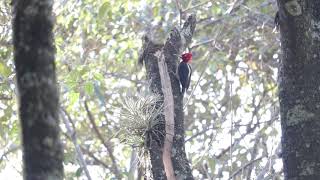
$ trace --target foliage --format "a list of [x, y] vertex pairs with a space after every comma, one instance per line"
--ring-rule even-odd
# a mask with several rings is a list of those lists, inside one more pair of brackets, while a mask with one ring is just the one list
[[[196, 179], [225, 179], [248, 163], [253, 161], [235, 176], [254, 180], [260, 173], [265, 172], [265, 177], [281, 178], [281, 163], [275, 153], [280, 135], [279, 113], [276, 83], [279, 58], [279, 48], [278, 33], [274, 32], [273, 21], [276, 4], [274, 0], [264, 0], [224, 1], [188, 0], [179, 2], [183, 13], [181, 17], [183, 22], [186, 13], [197, 13], [198, 21], [193, 43], [190, 47], [194, 56], [191, 87], [194, 91], [185, 109], [186, 150], [193, 167], [193, 173]], [[138, 53], [141, 47], [141, 37], [146, 31], [159, 33], [159, 39], [163, 39], [174, 26], [179, 26], [180, 18], [176, 1], [170, 0], [125, 1], [121, 0], [91, 0], [73, 1], [61, 0], [54, 3], [56, 56], [57, 72], [61, 95], [60, 99], [61, 107], [69, 114], [76, 131], [76, 135], [93, 179], [110, 179], [116, 177], [115, 166], [124, 177], [132, 177], [137, 168], [134, 164], [134, 152], [130, 146], [119, 144], [121, 137], [117, 134], [124, 124], [119, 117], [121, 102], [121, 97], [125, 94], [135, 94], [146, 89], [145, 72], [137, 65]], [[18, 117], [12, 47], [11, 15], [10, 0], [0, 1], [0, 134], [0, 157], [5, 154], [0, 160], [0, 179], [10, 165], [9, 159], [17, 162], [22, 150], [11, 149], [12, 145], [20, 144], [20, 131]], [[66, 173], [70, 179], [85, 175], [79, 168], [73, 145], [68, 137], [67, 132], [62, 124], [62, 137], [65, 148], [65, 157]], [[89, 110], [103, 139], [99, 138], [88, 116]], [[88, 101], [88, 112], [84, 105], [84, 101]], [[17, 165], [16, 169], [21, 172], [21, 166]], [[267, 165], [272, 161], [273, 166]], [[110, 157], [111, 152], [115, 158]]]

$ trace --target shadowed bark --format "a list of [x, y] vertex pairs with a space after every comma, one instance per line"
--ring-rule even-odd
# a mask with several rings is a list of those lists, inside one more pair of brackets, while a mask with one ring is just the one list
[[19, 103], [19, 113], [22, 127], [24, 179], [30, 180], [63, 179], [63, 152], [59, 137], [58, 102], [59, 101], [56, 80], [54, 58], [55, 50], [53, 44], [53, 32], [52, 34], [53, 23], [52, 10], [53, 0], [14, 0], [13, 5], [14, 14], [13, 25], [14, 56], [19, 96], [18, 94]]
[[[143, 52], [139, 60], [139, 64], [144, 62], [147, 72], [147, 78], [150, 82], [150, 88], [153, 93], [160, 94], [163, 102], [163, 94], [161, 88], [161, 82], [158, 65], [158, 57], [154, 54], [158, 51], [162, 49], [162, 45], [152, 42], [146, 35], [143, 40], [143, 46], [144, 44]], [[154, 133], [149, 134], [146, 138], [147, 138], [147, 147], [149, 147], [149, 151], [150, 155], [152, 172], [154, 178], [160, 180], [167, 179], [165, 173], [162, 155], [163, 151], [162, 147], [164, 138], [165, 130], [165, 125], [160, 125], [155, 127]], [[164, 116], [157, 117], [162, 119], [156, 121], [160, 122], [164, 122]], [[161, 102], [157, 105], [160, 106]]]
[[282, 154], [285, 179], [290, 180], [295, 180], [304, 179], [313, 180], [320, 179], [320, 113], [320, 60], [320, 1], [314, 0], [291, 0], [293, 1], [278, 0], [279, 10], [279, 21], [281, 36], [282, 56], [282, 60], [279, 77], [279, 93], [281, 113], [282, 139]]
[[[179, 57], [185, 48], [190, 44], [194, 30], [195, 30], [196, 19], [194, 15], [190, 15], [181, 30], [177, 28], [173, 29], [164, 45], [155, 43], [150, 40], [149, 35], [145, 36], [143, 46], [143, 52], [139, 59], [140, 64], [144, 61], [147, 72], [147, 77], [151, 83], [151, 90], [162, 95], [161, 83], [158, 65], [158, 59], [155, 53], [162, 50], [164, 55], [171, 82], [172, 91], [174, 100], [174, 120], [175, 124], [174, 129], [175, 134], [173, 142], [172, 155], [173, 168], [177, 179], [193, 179], [191, 169], [185, 153], [184, 134], [184, 123], [183, 100], [183, 96], [180, 92], [180, 86], [179, 81], [176, 75], [176, 72], [179, 61]], [[166, 179], [164, 172], [163, 164], [161, 156], [162, 152], [163, 137], [161, 140], [160, 146], [154, 147], [151, 144], [150, 149], [151, 159], [153, 175], [155, 179]], [[159, 131], [164, 132], [164, 125]]]

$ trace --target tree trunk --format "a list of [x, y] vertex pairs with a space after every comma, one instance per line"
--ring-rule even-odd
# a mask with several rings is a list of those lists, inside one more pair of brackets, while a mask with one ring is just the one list
[[[162, 46], [153, 42], [145, 35], [143, 44], [144, 46], [143, 50], [143, 54], [139, 60], [140, 63], [144, 62], [147, 72], [147, 78], [150, 82], [150, 88], [153, 93], [160, 94], [163, 102], [163, 94], [161, 88], [161, 82], [158, 65], [158, 60], [155, 54], [157, 51], [161, 50]], [[147, 144], [149, 151], [151, 163], [152, 172], [154, 179], [161, 180], [167, 179], [165, 173], [162, 155], [162, 147], [164, 138], [165, 130], [165, 125], [161, 124], [156, 126], [154, 132], [150, 134], [150, 135], [146, 137], [148, 143]], [[164, 116], [158, 116], [162, 120], [157, 120], [157, 122], [164, 122]], [[157, 103], [162, 103], [161, 101]]]
[[[153, 35], [148, 35], [144, 38], [143, 47], [144, 45], [143, 52], [139, 59], [140, 64], [144, 61], [147, 72], [147, 77], [151, 83], [151, 90], [155, 93], [157, 93], [163, 96], [158, 64], [158, 57], [154, 54], [158, 51], [163, 51], [167, 68], [169, 73], [174, 101], [174, 135], [172, 151], [171, 150], [173, 167], [175, 173], [176, 179], [193, 179], [191, 169], [185, 153], [184, 123], [183, 100], [183, 96], [180, 92], [180, 85], [176, 73], [179, 57], [184, 49], [190, 44], [196, 23], [196, 19], [194, 15], [191, 15], [187, 20], [181, 30], [174, 28], [171, 32], [168, 39], [164, 45], [155, 43], [149, 37]], [[166, 179], [164, 167], [162, 159], [163, 137], [160, 142], [155, 142], [149, 141], [153, 177], [156, 179]], [[164, 133], [166, 128], [163, 126], [157, 131]], [[163, 116], [158, 118], [164, 118]]]
[[19, 113], [22, 127], [24, 179], [30, 180], [63, 179], [63, 152], [59, 137], [58, 102], [58, 95], [55, 72], [54, 56], [55, 50], [53, 44], [53, 32], [52, 34], [53, 22], [52, 10], [53, 0], [14, 0], [13, 5], [14, 18], [13, 21], [13, 31], [14, 53], [17, 83], [19, 94]]
[[316, 180], [320, 179], [320, 92], [320, 22], [320, 1], [316, 0], [293, 0], [289, 1], [285, 0], [278, 0], [279, 12], [279, 22], [281, 35], [282, 57], [282, 61], [279, 74], [279, 93], [281, 113], [282, 139], [282, 154], [285, 179], [290, 180], [306, 179], [311, 180]]

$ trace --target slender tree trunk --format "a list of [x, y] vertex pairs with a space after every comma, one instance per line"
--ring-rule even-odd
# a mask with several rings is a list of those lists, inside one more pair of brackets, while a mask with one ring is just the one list
[[13, 11], [14, 13], [13, 26], [14, 55], [17, 78], [20, 119], [22, 127], [24, 179], [29, 180], [56, 180], [63, 179], [63, 152], [59, 137], [58, 102], [58, 95], [55, 72], [54, 58], [55, 50], [53, 44], [53, 32], [52, 34], [53, 22], [52, 10], [53, 0], [13, 0]]
[[[173, 167], [176, 179], [193, 179], [191, 169], [185, 153], [184, 123], [183, 100], [183, 96], [180, 92], [180, 85], [176, 73], [177, 67], [179, 60], [179, 56], [186, 47], [190, 44], [196, 24], [196, 19], [194, 15], [191, 15], [185, 23], [183, 29], [174, 28], [171, 32], [165, 44], [158, 44], [152, 41], [149, 37], [154, 36], [149, 34], [144, 39], [144, 45], [143, 52], [139, 59], [140, 64], [144, 61], [147, 72], [147, 77], [151, 83], [151, 90], [156, 93], [163, 95], [158, 63], [158, 57], [154, 54], [159, 51], [163, 52], [170, 78], [174, 103], [174, 134], [172, 152], [171, 150]], [[153, 177], [156, 179], [165, 179], [167, 178], [165, 173], [162, 155], [163, 149], [163, 137], [160, 142], [149, 141]], [[163, 126], [157, 131], [165, 134], [165, 127]], [[150, 139], [158, 139], [156, 138], [162, 135], [155, 135], [156, 137]], [[164, 118], [163, 116], [158, 118]]]
[[281, 113], [282, 139], [282, 155], [284, 167], [285, 180], [316, 180], [320, 179], [320, 88], [320, 0], [278, 0], [279, 10], [279, 20], [281, 36], [282, 56], [282, 61], [279, 74], [279, 93]]

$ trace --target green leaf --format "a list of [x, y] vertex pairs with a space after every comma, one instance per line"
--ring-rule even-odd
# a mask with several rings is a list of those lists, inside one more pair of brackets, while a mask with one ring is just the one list
[[111, 11], [109, 8], [111, 7], [110, 2], [109, 3], [108, 1], [104, 3], [100, 6], [98, 14], [99, 19], [103, 19], [107, 13], [108, 17]]
[[95, 73], [94, 75], [95, 79], [99, 81], [99, 82], [103, 82], [104, 80], [104, 78], [102, 74], [100, 73]]
[[215, 167], [216, 163], [214, 160], [215, 159], [212, 159], [208, 158], [207, 161], [208, 159], [208, 163], [212, 173], [213, 172], [215, 171]]
[[216, 73], [217, 72], [217, 68], [216, 63], [213, 63], [209, 65], [210, 70], [212, 73]]
[[240, 99], [239, 95], [234, 95], [232, 98], [233, 111], [236, 111], [239, 107], [241, 103], [241, 99]]
[[94, 90], [94, 86], [92, 82], [87, 82], [84, 87], [86, 94], [91, 95], [93, 94]]
[[192, 136], [193, 134], [193, 132], [191, 131], [186, 131], [186, 135], [188, 136]]
[[2, 62], [0, 62], [0, 75], [5, 76], [3, 77], [8, 77], [9, 76], [11, 72], [9, 67], [8, 67]]
[[80, 177], [82, 173], [82, 171], [83, 171], [81, 167], [79, 167], [76, 171], [75, 175], [77, 176], [75, 177]]
[[72, 106], [79, 100], [80, 94], [81, 93], [79, 93], [72, 91], [74, 92], [70, 92], [69, 95], [69, 100], [70, 104], [68, 105]]
[[162, 18], [158, 16], [159, 12], [160, 11], [159, 6], [155, 6], [153, 9], [153, 16], [158, 18]]
[[72, 71], [65, 77], [66, 83], [70, 89], [71, 89], [75, 88], [78, 84], [79, 80], [81, 76], [80, 71], [78, 70], [74, 70]]

